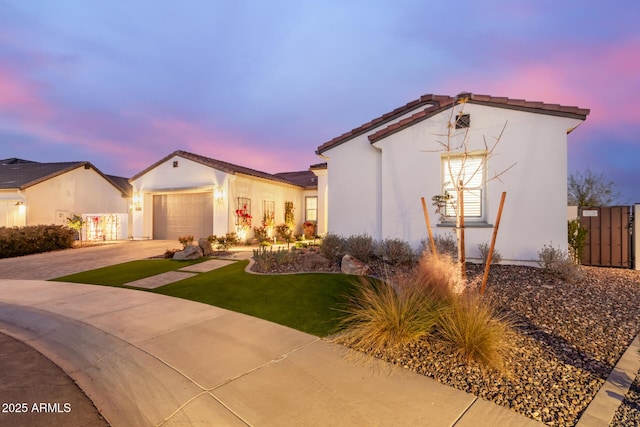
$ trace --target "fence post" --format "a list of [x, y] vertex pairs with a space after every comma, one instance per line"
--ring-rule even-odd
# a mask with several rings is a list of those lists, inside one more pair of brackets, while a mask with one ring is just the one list
[[635, 204], [632, 214], [633, 214], [632, 245], [632, 253], [634, 266], [635, 270], [640, 270], [640, 262], [637, 261], [637, 254], [640, 247], [640, 232], [638, 229], [638, 218], [640, 218], [640, 204]]

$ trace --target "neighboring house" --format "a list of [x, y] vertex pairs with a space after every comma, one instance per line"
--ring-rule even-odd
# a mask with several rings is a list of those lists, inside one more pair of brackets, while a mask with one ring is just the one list
[[106, 175], [89, 162], [42, 163], [14, 158], [0, 160], [0, 226], [17, 226], [47, 224], [67, 224], [67, 218], [74, 214], [82, 215], [86, 222], [83, 238], [90, 240], [107, 240], [126, 239], [128, 235], [128, 212], [130, 192], [130, 186], [125, 178]]
[[293, 208], [295, 223], [294, 233], [299, 234], [302, 230], [301, 224], [307, 220], [315, 222], [318, 214], [317, 177], [310, 171], [271, 174], [183, 151], [175, 151], [129, 179], [133, 189], [132, 231], [134, 239], [174, 239], [186, 235], [193, 235], [195, 239], [212, 235], [223, 236], [227, 233], [237, 232], [241, 239], [253, 237], [253, 227], [261, 227], [265, 222], [271, 226], [285, 223], [285, 207]]
[[[319, 186], [319, 206], [327, 206], [325, 219], [328, 232], [344, 235], [367, 233], [376, 239], [399, 238], [417, 247], [428, 236], [420, 198], [426, 198], [432, 226], [436, 234], [445, 235], [455, 231], [455, 204], [449, 203], [441, 209], [442, 216], [436, 215], [431, 197], [447, 193], [455, 195], [451, 180], [461, 171], [468, 178], [464, 195], [467, 259], [479, 258], [478, 243], [490, 242], [502, 192], [507, 192], [496, 248], [506, 263], [531, 263], [537, 259], [537, 253], [545, 244], [567, 250], [567, 135], [585, 120], [590, 110], [545, 103], [464, 93], [456, 97], [426, 95], [371, 121], [320, 146], [316, 153], [328, 161]], [[447, 144], [449, 126], [453, 126], [451, 140], [453, 149], [447, 156], [441, 143]], [[469, 143], [466, 161], [459, 147], [465, 136]], [[492, 156], [487, 151], [504, 130]], [[499, 179], [491, 178], [503, 172]]]

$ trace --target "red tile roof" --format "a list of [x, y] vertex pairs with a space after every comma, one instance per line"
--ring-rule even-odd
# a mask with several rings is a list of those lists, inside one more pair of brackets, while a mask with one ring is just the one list
[[368, 136], [370, 142], [375, 142], [398, 131], [441, 112], [451, 107], [461, 98], [467, 98], [467, 103], [492, 106], [549, 115], [575, 118], [584, 120], [591, 110], [572, 106], [564, 106], [557, 104], [549, 104], [541, 102], [533, 102], [520, 99], [512, 99], [505, 97], [496, 97], [467, 93], [462, 93], [455, 97], [429, 94], [421, 96], [420, 98], [381, 116], [319, 146], [316, 153], [321, 154], [325, 151], [392, 121], [414, 110], [418, 111], [411, 116], [387, 126]]

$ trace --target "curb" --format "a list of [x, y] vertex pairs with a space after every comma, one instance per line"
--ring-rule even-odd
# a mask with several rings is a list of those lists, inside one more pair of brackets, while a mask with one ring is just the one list
[[578, 421], [575, 427], [593, 427], [606, 426], [610, 425], [617, 411], [624, 399], [640, 368], [640, 333], [632, 342], [620, 359], [601, 388], [585, 410]]

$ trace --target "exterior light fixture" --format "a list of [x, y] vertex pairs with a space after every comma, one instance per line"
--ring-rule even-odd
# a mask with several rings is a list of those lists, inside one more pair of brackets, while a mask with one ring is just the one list
[[224, 191], [223, 187], [219, 186], [216, 186], [214, 192], [214, 197], [215, 201], [219, 204], [222, 204], [224, 200]]

